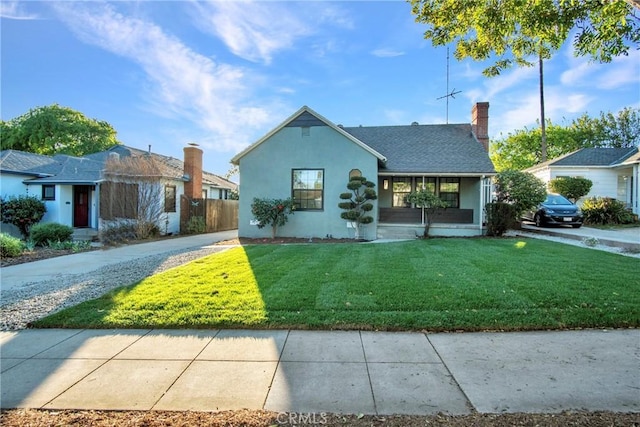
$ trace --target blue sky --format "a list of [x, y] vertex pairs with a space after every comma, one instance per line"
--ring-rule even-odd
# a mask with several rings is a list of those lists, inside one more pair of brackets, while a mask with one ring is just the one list
[[[119, 139], [127, 145], [181, 158], [184, 145], [196, 141], [204, 150], [204, 169], [224, 175], [234, 154], [264, 135], [305, 104], [335, 123], [354, 126], [445, 123], [446, 101], [437, 99], [447, 93], [447, 48], [434, 48], [423, 36], [425, 27], [415, 22], [408, 3], [401, 1], [271, 1], [241, 2], [153, 1], [117, 2], [31, 1], [1, 1], [1, 118], [7, 121], [33, 108], [55, 103], [75, 109], [92, 118], [109, 122], [117, 130]], [[545, 64], [546, 116], [558, 124], [586, 113], [596, 117], [602, 111], [615, 113], [625, 107], [640, 108], [640, 50], [605, 65], [574, 57], [569, 44]], [[489, 135], [495, 137], [536, 124], [539, 112], [537, 67], [514, 69], [488, 80], [480, 73], [488, 64], [454, 60], [451, 51], [449, 89], [461, 92], [449, 101], [449, 123], [468, 123], [473, 102], [490, 101]]]

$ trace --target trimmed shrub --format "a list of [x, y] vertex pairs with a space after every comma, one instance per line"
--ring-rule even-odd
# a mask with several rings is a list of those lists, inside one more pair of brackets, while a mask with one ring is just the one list
[[593, 197], [584, 201], [581, 208], [583, 213], [586, 224], [598, 224], [602, 225], [611, 224], [626, 224], [634, 222], [633, 214], [626, 208], [624, 203], [612, 198], [604, 197]]
[[552, 191], [560, 194], [569, 199], [575, 203], [580, 198], [588, 194], [592, 187], [592, 181], [586, 178], [572, 177], [560, 177], [553, 179], [549, 182], [549, 186]]
[[39, 224], [36, 224], [30, 228], [30, 239], [38, 246], [44, 246], [49, 242], [65, 242], [70, 241], [74, 231], [72, 227], [57, 223], [43, 223]]
[[495, 178], [495, 185], [496, 197], [495, 202], [501, 202], [508, 203], [514, 206], [514, 219], [519, 218], [522, 213], [532, 209], [544, 201], [547, 195], [546, 184], [531, 173], [519, 171], [505, 171], [499, 173]]
[[15, 237], [9, 235], [5, 233], [0, 233], [0, 256], [4, 258], [7, 257], [15, 257], [21, 255], [23, 248], [21, 240]]
[[25, 240], [28, 238], [31, 226], [38, 223], [42, 218], [46, 211], [45, 203], [35, 197], [27, 196], [20, 196], [16, 197], [12, 196], [7, 199], [0, 198], [0, 213], [2, 222], [15, 225], [20, 231]]
[[258, 228], [263, 228], [267, 226], [271, 226], [272, 232], [272, 238], [275, 238], [278, 227], [284, 226], [288, 220], [288, 215], [293, 215], [295, 207], [293, 199], [282, 199], [254, 198], [251, 207], [254, 217], [258, 222]]
[[516, 219], [516, 208], [512, 204], [501, 202], [495, 202], [486, 204], [487, 228], [487, 235], [490, 236], [500, 237], [508, 230], [514, 227], [517, 222]]

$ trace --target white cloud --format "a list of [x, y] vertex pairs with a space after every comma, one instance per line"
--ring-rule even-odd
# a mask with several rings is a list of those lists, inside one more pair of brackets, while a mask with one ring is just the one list
[[193, 3], [197, 13], [197, 24], [202, 31], [212, 34], [220, 38], [234, 54], [250, 61], [257, 62], [270, 63], [274, 54], [282, 50], [291, 48], [297, 38], [307, 36], [313, 31], [300, 16], [296, 16], [290, 9], [278, 3], [268, 2], [240, 1], [225, 1], [221, 2]]
[[405, 55], [405, 52], [395, 50], [386, 48], [380, 48], [372, 51], [371, 54], [377, 57], [385, 58], [396, 57]]
[[582, 86], [606, 90], [619, 88], [631, 84], [640, 85], [640, 51], [631, 49], [628, 56], [620, 56], [613, 59], [611, 63], [597, 63], [585, 57], [571, 57], [567, 56], [567, 61], [570, 68], [561, 74], [561, 83], [570, 86]]
[[120, 14], [111, 5], [91, 3], [84, 4], [56, 2], [55, 7], [61, 18], [83, 41], [124, 57], [140, 66], [145, 73], [151, 85], [148, 95], [156, 114], [189, 120], [201, 128], [216, 143], [210, 143], [208, 147], [223, 151], [239, 150], [252, 138], [251, 131], [269, 122], [271, 118], [268, 109], [252, 106], [247, 81], [251, 78], [244, 69], [217, 63], [191, 49], [176, 38], [166, 33], [154, 23]]
[[602, 64], [602, 73], [598, 78], [596, 85], [602, 89], [612, 89], [631, 84], [635, 85], [636, 90], [640, 91], [640, 50], [631, 50], [628, 56], [615, 57], [611, 64]]
[[21, 20], [25, 20], [40, 19], [37, 15], [30, 13], [25, 10], [26, 6], [25, 2], [11, 1], [0, 1], [0, 17], [7, 19]]
[[[515, 92], [496, 102], [496, 108], [503, 113], [492, 118], [490, 108], [490, 135], [506, 134], [515, 130], [539, 126], [540, 118], [540, 100], [538, 91], [525, 94]], [[564, 88], [554, 86], [545, 89], [545, 118], [557, 124], [561, 123], [563, 118], [571, 118], [586, 112], [589, 105], [595, 98], [583, 93], [568, 91]]]

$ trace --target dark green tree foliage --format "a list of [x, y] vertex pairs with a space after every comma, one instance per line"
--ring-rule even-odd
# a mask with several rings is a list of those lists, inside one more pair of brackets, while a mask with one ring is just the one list
[[529, 173], [518, 171], [504, 171], [495, 176], [495, 186], [496, 198], [495, 202], [503, 202], [513, 205], [514, 219], [520, 218], [521, 214], [536, 207], [546, 199], [547, 190], [544, 182]]
[[81, 156], [106, 150], [111, 147], [120, 143], [116, 137], [116, 132], [109, 123], [88, 118], [81, 113], [72, 109], [54, 104], [49, 106], [35, 108], [23, 115], [6, 122], [2, 122], [0, 137], [0, 146], [2, 150], [11, 149], [46, 155], [63, 154]]
[[293, 214], [295, 208], [293, 198], [283, 199], [254, 198], [251, 207], [254, 218], [259, 221], [258, 226], [259, 228], [263, 228], [266, 226], [271, 226], [272, 230], [272, 238], [276, 237], [278, 227], [284, 226], [288, 220], [288, 216]]
[[593, 183], [589, 179], [577, 177], [559, 177], [551, 180], [549, 183], [549, 188], [555, 193], [561, 194], [575, 203], [578, 199], [588, 194], [591, 189]]
[[513, 0], [487, 1], [465, 0], [410, 0], [416, 21], [429, 26], [424, 35], [435, 47], [455, 43], [454, 56], [458, 59], [470, 58], [479, 61], [496, 58], [495, 63], [483, 71], [486, 76], [493, 76], [514, 65], [523, 66], [533, 65], [531, 58], [547, 60], [572, 36], [575, 56], [588, 56], [599, 62], [610, 62], [615, 56], [628, 55], [628, 50], [637, 48], [640, 41], [640, 27], [638, 19], [638, 10], [622, 0], [539, 0], [535, 1]]
[[364, 177], [352, 177], [347, 186], [350, 192], [341, 193], [339, 198], [345, 201], [339, 203], [338, 207], [344, 210], [341, 214], [341, 218], [349, 221], [353, 223], [355, 228], [355, 239], [360, 239], [360, 226], [366, 224], [373, 222], [373, 217], [369, 215], [374, 206], [370, 201], [378, 199], [375, 189], [374, 191], [375, 184]]
[[[593, 118], [585, 114], [574, 120], [567, 125], [557, 125], [548, 120], [546, 128], [547, 152], [549, 160], [582, 148], [602, 147], [623, 148], [640, 146], [640, 109], [625, 108], [616, 115], [601, 112], [599, 117]], [[541, 128], [530, 129], [526, 128], [508, 134], [506, 138], [491, 141], [490, 156], [495, 166], [498, 171], [526, 169], [541, 162]]]
[[8, 199], [0, 198], [0, 214], [2, 222], [15, 225], [20, 231], [25, 241], [28, 237], [31, 226], [39, 222], [45, 214], [46, 210], [45, 204], [36, 197], [24, 196], [17, 197], [11, 196]]
[[447, 207], [447, 203], [442, 200], [431, 191], [424, 189], [423, 189], [410, 193], [407, 197], [408, 202], [415, 204], [415, 206], [424, 210], [424, 222], [425, 224], [424, 233], [422, 237], [427, 238], [429, 237], [429, 230], [435, 216], [439, 210]]

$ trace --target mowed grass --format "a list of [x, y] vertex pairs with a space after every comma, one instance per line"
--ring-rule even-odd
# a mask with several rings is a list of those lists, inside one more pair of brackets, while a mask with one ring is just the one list
[[251, 245], [232, 249], [194, 261], [52, 315], [35, 323], [36, 327], [111, 328], [211, 328], [219, 327], [420, 330], [442, 331], [461, 330], [522, 330], [555, 328], [640, 327], [640, 260], [615, 254], [535, 239], [456, 239], [450, 238], [378, 244]]

